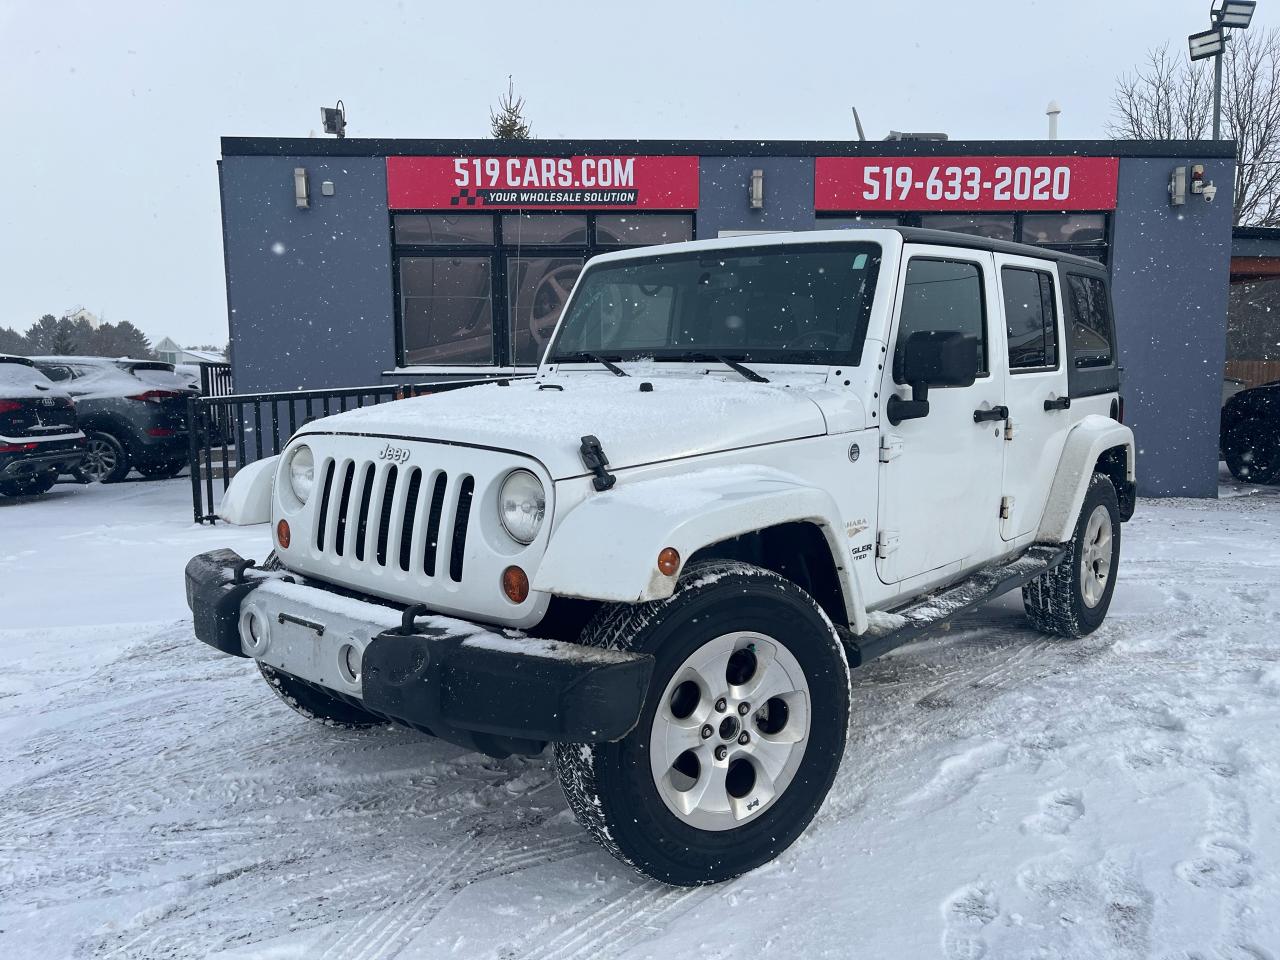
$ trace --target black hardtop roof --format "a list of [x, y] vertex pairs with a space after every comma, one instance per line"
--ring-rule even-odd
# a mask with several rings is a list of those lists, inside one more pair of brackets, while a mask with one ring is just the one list
[[1055, 261], [1077, 268], [1083, 268], [1105, 275], [1106, 269], [1102, 264], [1084, 257], [1039, 246], [995, 239], [949, 231], [914, 227], [885, 227], [894, 230], [903, 236], [904, 241], [910, 243], [933, 244], [988, 251]]

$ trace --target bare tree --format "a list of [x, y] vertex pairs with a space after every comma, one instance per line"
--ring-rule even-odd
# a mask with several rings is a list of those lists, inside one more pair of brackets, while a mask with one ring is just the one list
[[[1234, 189], [1234, 222], [1280, 226], [1280, 32], [1273, 30], [1237, 31], [1231, 35], [1224, 61], [1222, 118], [1226, 136], [1237, 143], [1237, 168]], [[1150, 52], [1146, 62], [1118, 80], [1108, 132], [1119, 139], [1202, 139], [1210, 132], [1213, 91], [1212, 64], [1208, 60], [1192, 63], [1184, 55], [1174, 57], [1166, 44]]]
[[515, 98], [512, 79], [509, 74], [508, 92], [499, 100], [498, 110], [490, 110], [491, 130], [492, 136], [496, 139], [530, 139], [532, 135], [529, 124], [523, 115], [524, 97]]

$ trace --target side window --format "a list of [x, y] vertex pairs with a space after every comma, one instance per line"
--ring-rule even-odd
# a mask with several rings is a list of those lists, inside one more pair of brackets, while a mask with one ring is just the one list
[[1053, 368], [1057, 366], [1056, 314], [1053, 276], [1046, 272], [1004, 266], [1001, 272], [1010, 368], [1014, 370]]
[[67, 367], [59, 365], [38, 365], [38, 369], [50, 380], [55, 382], [64, 381], [71, 379], [71, 372]]
[[908, 264], [906, 273], [893, 367], [895, 383], [905, 383], [902, 375], [903, 353], [906, 341], [913, 333], [929, 331], [958, 332], [974, 341], [977, 354], [978, 377], [986, 376], [989, 371], [982, 275], [980, 266], [972, 262], [922, 258], [912, 258]]
[[1113, 359], [1112, 344], [1112, 322], [1105, 283], [1100, 278], [1075, 275], [1067, 275], [1067, 308], [1070, 330], [1071, 363], [1077, 368], [1103, 367], [1111, 365]]

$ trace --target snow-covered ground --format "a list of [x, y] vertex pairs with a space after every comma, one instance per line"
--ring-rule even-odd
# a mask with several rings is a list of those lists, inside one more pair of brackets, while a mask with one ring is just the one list
[[274, 697], [249, 663], [219, 656], [191, 636], [180, 571], [189, 554], [227, 544], [256, 557], [267, 551], [265, 528], [194, 527], [182, 480], [91, 488], [60, 486], [43, 501], [0, 501], [0, 856], [0, 957], [544, 958], [788, 956], [802, 958], [1280, 958], [1280, 491], [1226, 486], [1221, 502], [1144, 501], [1126, 530], [1120, 579], [1110, 620], [1085, 642], [1050, 641], [1026, 629], [1014, 597], [856, 673], [849, 751], [828, 803], [804, 837], [775, 863], [722, 887], [680, 890], [641, 880], [593, 845], [568, 814], [548, 759], [493, 761], [392, 728], [354, 734], [304, 722]]

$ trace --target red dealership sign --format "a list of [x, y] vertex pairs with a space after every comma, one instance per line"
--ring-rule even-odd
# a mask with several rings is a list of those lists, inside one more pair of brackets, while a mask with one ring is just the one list
[[387, 157], [388, 202], [391, 209], [455, 210], [460, 208], [521, 209], [544, 207], [588, 209], [695, 209], [698, 204], [698, 158], [694, 156], [585, 156], [551, 157], [464, 156], [460, 157]]
[[1110, 210], [1116, 206], [1118, 160], [1113, 157], [982, 157], [818, 157], [815, 161], [815, 210], [852, 212], [895, 211]]

